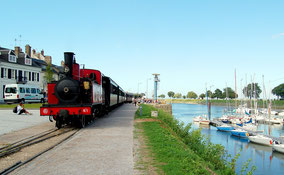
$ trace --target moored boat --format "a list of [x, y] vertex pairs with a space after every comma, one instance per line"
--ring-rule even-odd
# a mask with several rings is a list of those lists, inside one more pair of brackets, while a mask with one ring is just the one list
[[284, 144], [282, 144], [274, 142], [272, 146], [273, 150], [284, 154]]
[[247, 131], [240, 129], [234, 129], [236, 130], [231, 130], [232, 135], [239, 137], [248, 137], [249, 135]]
[[270, 138], [263, 135], [257, 135], [253, 136], [248, 136], [248, 139], [252, 142], [259, 144], [268, 146], [272, 146], [273, 140]]
[[224, 124], [216, 127], [218, 129], [216, 130], [222, 131], [226, 131], [227, 132], [235, 129], [233, 128], [235, 127], [233, 127], [229, 125]]

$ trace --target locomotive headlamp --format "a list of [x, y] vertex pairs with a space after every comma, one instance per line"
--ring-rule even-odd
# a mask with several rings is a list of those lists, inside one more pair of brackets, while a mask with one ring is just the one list
[[64, 71], [65, 73], [69, 72], [69, 67], [65, 66]]
[[85, 90], [89, 90], [90, 89], [90, 85], [89, 81], [84, 81], [83, 84]]
[[63, 89], [65, 93], [68, 93], [69, 92], [69, 88], [68, 87], [64, 87], [64, 89]]

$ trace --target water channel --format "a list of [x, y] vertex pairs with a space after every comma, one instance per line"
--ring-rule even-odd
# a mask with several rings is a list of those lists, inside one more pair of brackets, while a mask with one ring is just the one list
[[[265, 174], [274, 175], [284, 174], [284, 154], [273, 152], [271, 147], [250, 143], [248, 139], [239, 138], [231, 135], [231, 133], [227, 132], [222, 132], [218, 131], [214, 126], [201, 126], [197, 123], [193, 123], [192, 127], [195, 129], [201, 127], [202, 131], [201, 130], [202, 134], [206, 135], [212, 143], [219, 144], [223, 145], [230, 155], [233, 157], [240, 152], [240, 156], [237, 161], [237, 165], [236, 170], [237, 174], [241, 174], [241, 169], [243, 164], [249, 159], [252, 159], [248, 169], [250, 170], [251, 166], [256, 166], [256, 169], [253, 174]], [[200, 115], [207, 114], [207, 109], [206, 105], [188, 104], [172, 104], [172, 108], [174, 117], [179, 120], [184, 122], [185, 124], [192, 123], [193, 117]], [[274, 125], [258, 124], [258, 130], [264, 130], [265, 134], [269, 133], [273, 136], [284, 136], [284, 129], [283, 125]], [[212, 106], [212, 118], [222, 117], [225, 107], [221, 106]]]

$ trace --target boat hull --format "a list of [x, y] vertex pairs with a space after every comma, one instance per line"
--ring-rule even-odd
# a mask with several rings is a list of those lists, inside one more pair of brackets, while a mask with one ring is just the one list
[[241, 137], [248, 137], [248, 135], [249, 135], [247, 131], [233, 130], [231, 130], [231, 134], [234, 136]]
[[272, 146], [273, 141], [272, 139], [268, 137], [264, 137], [256, 135], [257, 136], [249, 136], [248, 139], [252, 142], [263, 145], [268, 146]]
[[230, 126], [217, 126], [216, 128], [218, 129], [216, 130], [228, 132], [232, 130], [234, 130], [234, 128]]
[[284, 144], [273, 144], [272, 146], [273, 150], [275, 150], [276, 151], [284, 154]]

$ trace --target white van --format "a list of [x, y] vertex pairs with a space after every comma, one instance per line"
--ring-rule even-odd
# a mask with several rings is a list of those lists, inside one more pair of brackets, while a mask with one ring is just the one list
[[23, 84], [7, 84], [5, 87], [4, 95], [4, 99], [5, 103], [11, 103], [15, 102], [17, 103], [21, 101], [24, 103], [27, 102], [39, 102], [44, 103], [44, 97], [40, 90], [38, 86]]

